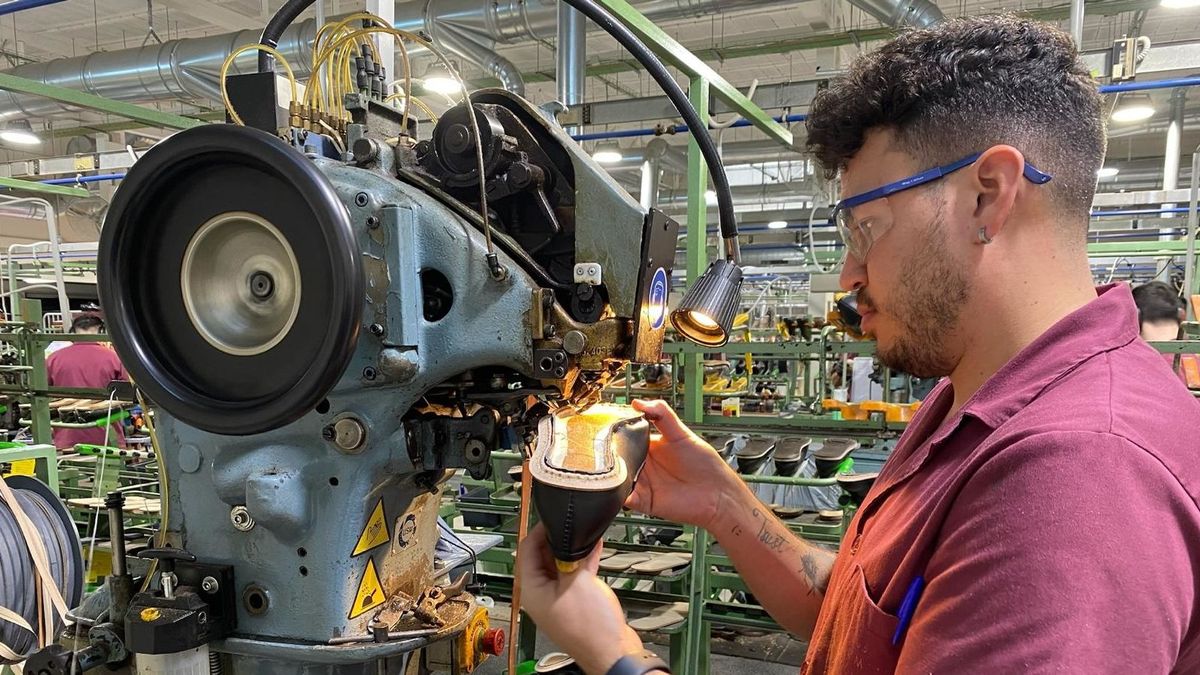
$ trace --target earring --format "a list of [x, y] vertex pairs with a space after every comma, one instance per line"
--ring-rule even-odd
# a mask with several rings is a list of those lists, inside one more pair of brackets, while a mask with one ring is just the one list
[[991, 236], [988, 235], [986, 227], [981, 227], [978, 231], [978, 238], [980, 243], [985, 245], [989, 244], [993, 241]]

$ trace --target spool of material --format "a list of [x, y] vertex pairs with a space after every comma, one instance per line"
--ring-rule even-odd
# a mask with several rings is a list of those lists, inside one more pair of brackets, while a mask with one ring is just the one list
[[[40, 617], [51, 616], [51, 625], [45, 636], [55, 636], [63, 625], [63, 618], [49, 608], [52, 603], [38, 596], [36, 581], [38, 574], [34, 559], [34, 550], [38, 543], [45, 552], [49, 581], [61, 595], [69, 609], [79, 604], [83, 590], [83, 564], [78, 536], [69, 514], [53, 492], [41, 482], [27, 476], [11, 476], [2, 480], [8, 489], [0, 487], [0, 606], [12, 612], [35, 630], [43, 623]], [[14, 654], [23, 657], [41, 646], [38, 636], [10, 620], [0, 620], [0, 664], [11, 664], [23, 659], [11, 659]], [[18, 522], [17, 507], [28, 517], [37, 543], [31, 544]], [[5, 645], [12, 654], [4, 652]]]

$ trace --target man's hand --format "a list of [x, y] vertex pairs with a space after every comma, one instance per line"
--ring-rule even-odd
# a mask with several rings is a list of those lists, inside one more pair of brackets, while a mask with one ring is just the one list
[[723, 546], [750, 589], [776, 621], [796, 635], [809, 636], [819, 613], [835, 555], [798, 538], [763, 505], [713, 448], [685, 427], [665, 400], [632, 402], [658, 429], [662, 437], [652, 438], [649, 453], [635, 490], [625, 504], [631, 508], [664, 519], [696, 525], [709, 531]]
[[568, 652], [588, 675], [602, 675], [624, 655], [638, 653], [644, 648], [636, 633], [626, 624], [622, 610], [613, 591], [597, 577], [601, 548], [599, 544], [589, 557], [573, 573], [561, 573], [557, 569], [547, 541], [544, 527], [540, 524], [530, 531], [519, 547], [518, 570], [522, 591], [522, 607], [555, 644]]
[[652, 436], [649, 452], [635, 489], [625, 504], [630, 508], [658, 518], [694, 525], [712, 530], [728, 489], [741, 485], [737, 475], [711, 446], [684, 426], [668, 403], [661, 400], [636, 400], [631, 404], [654, 424], [660, 435]]

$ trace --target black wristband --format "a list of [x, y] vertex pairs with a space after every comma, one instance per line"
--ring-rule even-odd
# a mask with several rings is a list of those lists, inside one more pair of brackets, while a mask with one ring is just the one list
[[653, 652], [645, 649], [642, 653], [623, 656], [607, 671], [606, 675], [643, 675], [655, 671], [671, 672], [669, 666]]

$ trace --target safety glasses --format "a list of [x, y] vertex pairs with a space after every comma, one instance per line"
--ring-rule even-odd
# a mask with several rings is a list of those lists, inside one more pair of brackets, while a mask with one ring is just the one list
[[[892, 218], [873, 218], [869, 216], [859, 219], [852, 214], [854, 208], [940, 179], [977, 161], [983, 153], [979, 152], [943, 166], [935, 167], [911, 176], [847, 198], [838, 202], [830, 218], [830, 223], [836, 226], [838, 233], [848, 252], [860, 262], [864, 262], [867, 254], [874, 241], [882, 237], [892, 224]], [[1023, 171], [1024, 178], [1037, 185], [1041, 185], [1050, 181], [1053, 177], [1026, 162]]]

